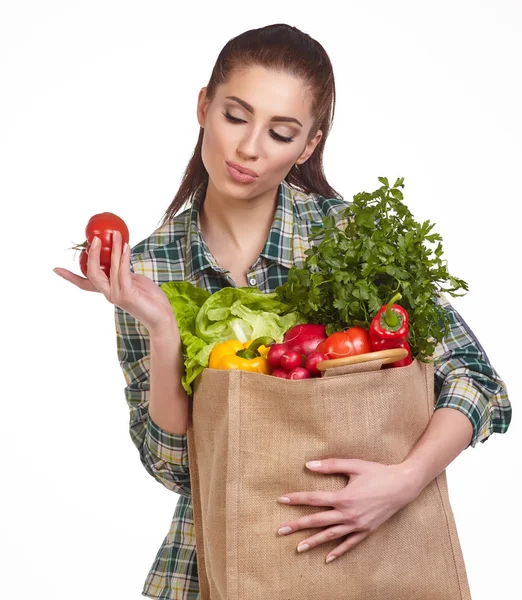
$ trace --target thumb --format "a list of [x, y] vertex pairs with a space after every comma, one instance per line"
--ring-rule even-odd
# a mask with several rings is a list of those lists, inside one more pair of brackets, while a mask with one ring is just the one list
[[360, 473], [364, 470], [366, 461], [359, 459], [351, 459], [327, 458], [320, 461], [311, 461], [306, 463], [306, 466], [311, 470], [324, 473], [346, 473], [344, 474], [353, 473], [353, 474]]
[[58, 267], [53, 269], [55, 273], [64, 279], [72, 283], [82, 290], [94, 292], [100, 292], [89, 279], [77, 275], [68, 270], [63, 268]]

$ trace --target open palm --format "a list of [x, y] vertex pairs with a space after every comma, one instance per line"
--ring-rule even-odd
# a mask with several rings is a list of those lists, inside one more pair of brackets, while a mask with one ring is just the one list
[[98, 292], [104, 294], [108, 301], [124, 310], [141, 322], [149, 330], [159, 330], [175, 322], [172, 308], [165, 293], [154, 281], [143, 275], [134, 273], [130, 269], [130, 249], [127, 243], [123, 252], [121, 248], [121, 235], [115, 231], [113, 235], [113, 242], [111, 258], [110, 277], [106, 275], [100, 267], [100, 241], [95, 237], [90, 247], [87, 268], [87, 278], [77, 275], [66, 269], [62, 268], [53, 269], [57, 274], [85, 291]]

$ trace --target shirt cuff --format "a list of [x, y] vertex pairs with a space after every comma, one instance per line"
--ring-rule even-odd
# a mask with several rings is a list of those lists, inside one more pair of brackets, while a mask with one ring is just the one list
[[461, 411], [469, 418], [473, 427], [473, 435], [470, 444], [473, 448], [479, 441], [483, 442], [492, 434], [491, 423], [492, 425], [489, 403], [482, 393], [473, 386], [471, 378], [461, 377], [445, 382], [442, 387], [435, 405], [435, 410], [442, 408], [453, 408]]
[[176, 434], [168, 432], [156, 425], [148, 413], [147, 424], [147, 433], [145, 442], [148, 446], [151, 454], [159, 459], [171, 464], [178, 465], [188, 465], [188, 459], [187, 434]]

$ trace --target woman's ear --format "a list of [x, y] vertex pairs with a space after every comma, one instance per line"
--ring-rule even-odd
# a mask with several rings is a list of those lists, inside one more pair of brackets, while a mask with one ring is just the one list
[[313, 153], [316, 147], [319, 143], [322, 137], [322, 131], [318, 130], [316, 134], [306, 145], [303, 151], [295, 163], [297, 165], [304, 163]]
[[199, 125], [203, 128], [205, 127], [206, 113], [209, 102], [206, 97], [206, 93], [207, 87], [202, 87], [198, 95], [197, 110], [197, 117]]

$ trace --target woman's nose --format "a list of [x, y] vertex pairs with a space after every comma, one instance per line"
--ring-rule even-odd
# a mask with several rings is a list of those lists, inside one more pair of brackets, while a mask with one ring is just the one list
[[237, 151], [239, 155], [243, 157], [244, 160], [250, 160], [257, 159], [259, 156], [261, 151], [260, 147], [261, 143], [261, 137], [259, 132], [252, 131], [245, 134], [238, 146]]

